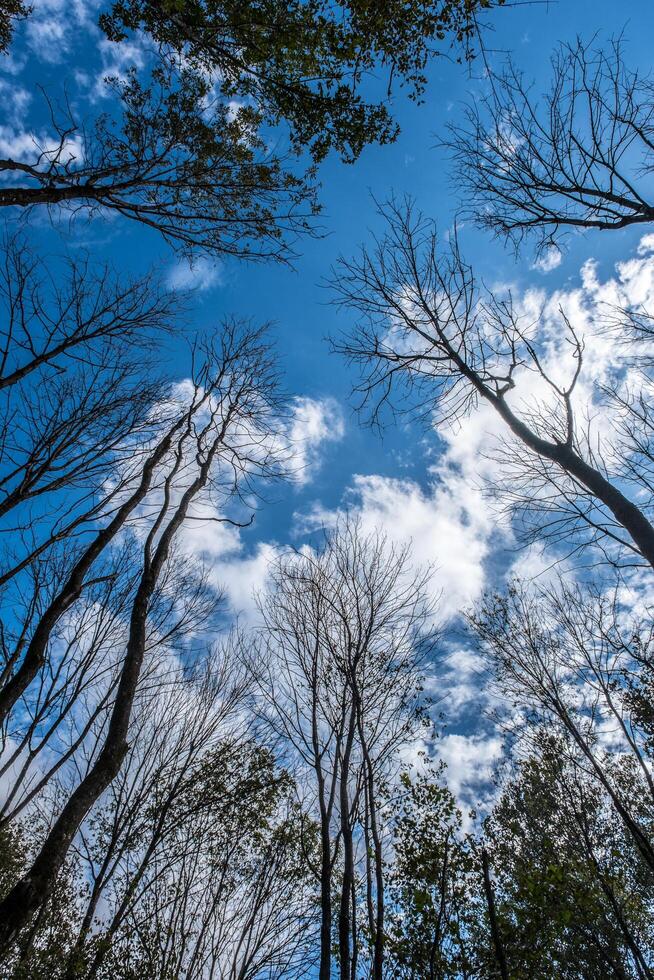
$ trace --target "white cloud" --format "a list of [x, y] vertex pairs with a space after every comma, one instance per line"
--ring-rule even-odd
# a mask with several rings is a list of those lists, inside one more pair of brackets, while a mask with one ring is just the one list
[[67, 34], [63, 18], [57, 17], [43, 17], [28, 21], [27, 33], [31, 47], [40, 59], [49, 63], [60, 63], [68, 50]]
[[320, 449], [326, 443], [338, 442], [343, 438], [345, 431], [343, 414], [340, 406], [334, 398], [315, 399], [306, 397], [294, 398], [292, 416], [288, 431], [288, 438], [293, 454], [292, 471], [295, 482], [300, 485], [307, 484], [320, 466], [321, 458]]
[[447, 764], [447, 782], [450, 789], [459, 801], [468, 805], [474, 805], [480, 796], [485, 797], [488, 792], [488, 784], [494, 766], [502, 755], [502, 739], [496, 735], [474, 734], [470, 735], [456, 734], [449, 734], [444, 736], [435, 743], [436, 756]]
[[490, 697], [486, 689], [482, 662], [475, 651], [467, 647], [457, 645], [450, 648], [443, 662], [439, 664], [436, 672], [428, 673], [425, 680], [425, 690], [451, 720], [459, 719], [471, 711], [477, 714], [482, 703], [487, 704]]
[[94, 13], [98, 5], [97, 0], [33, 0], [31, 13], [26, 22], [25, 31], [29, 46], [42, 61], [53, 64], [62, 62], [70, 49], [72, 33], [75, 29], [84, 28], [85, 32], [95, 30]]
[[13, 83], [0, 77], [0, 99], [3, 102], [5, 121], [16, 127], [20, 126], [24, 120], [32, 99], [32, 93], [18, 84]]
[[115, 78], [124, 81], [130, 68], [140, 69], [144, 67], [147, 57], [145, 46], [142, 38], [138, 36], [136, 40], [125, 40], [118, 44], [103, 37], [99, 42], [98, 47], [101, 60], [101, 68], [95, 80], [93, 95], [99, 99], [109, 97], [111, 93], [106, 84], [106, 78]]
[[[208, 498], [193, 505], [192, 518], [186, 524], [180, 537], [183, 550], [196, 556], [207, 564], [211, 581], [215, 588], [224, 590], [231, 614], [251, 622], [256, 618], [256, 595], [263, 590], [266, 584], [270, 563], [280, 551], [275, 542], [259, 542], [254, 549], [248, 549], [242, 529], [216, 520], [220, 515]], [[324, 443], [337, 441], [343, 437], [344, 426], [341, 408], [335, 400], [301, 397], [294, 400], [287, 438], [293, 452], [292, 477], [299, 484], [306, 485], [315, 473], [320, 464], [320, 450]]]
[[[484, 507], [473, 507], [477, 501], [458, 475], [446, 471], [443, 479], [425, 490], [413, 481], [389, 478], [377, 475], [355, 475], [344, 501], [348, 509], [358, 515], [364, 534], [380, 529], [393, 544], [410, 545], [411, 560], [416, 567], [432, 566], [434, 570], [431, 582], [434, 594], [438, 601], [438, 617], [444, 621], [479, 597], [484, 586], [484, 561], [488, 552], [488, 539], [493, 530]], [[298, 515], [298, 530], [309, 530], [321, 526], [331, 526], [337, 514], [317, 506], [305, 515]]]
[[257, 618], [256, 596], [266, 588], [271, 563], [279, 553], [279, 549], [274, 543], [264, 542], [258, 544], [253, 553], [241, 552], [219, 562], [213, 567], [212, 572], [217, 584], [223, 588], [231, 612], [247, 624], [254, 622]]
[[57, 155], [61, 166], [70, 165], [82, 161], [84, 157], [84, 146], [80, 137], [74, 137], [65, 139], [62, 147], [59, 139], [42, 133], [38, 135], [33, 132], [17, 129], [4, 125], [0, 125], [0, 156], [5, 158], [29, 163], [35, 166], [51, 162]]
[[259, 542], [254, 547], [248, 546], [247, 531], [233, 525], [216, 520], [220, 515], [208, 500], [193, 506], [191, 519], [186, 522], [179, 535], [179, 545], [182, 551], [195, 557], [205, 566], [209, 582], [215, 591], [224, 595], [230, 616], [239, 619], [247, 624], [252, 624], [257, 618], [256, 596], [265, 588], [268, 578], [270, 564], [279, 553], [279, 547], [273, 542]]
[[22, 131], [16, 131], [11, 127], [0, 125], [0, 155], [4, 158], [8, 159], [19, 160], [29, 155], [33, 155], [38, 152], [36, 141], [34, 134]]
[[540, 255], [532, 265], [531, 268], [544, 274], [551, 272], [560, 266], [563, 256], [561, 250], [555, 246], [551, 246], [544, 253]]
[[186, 259], [180, 259], [170, 270], [167, 277], [167, 286], [173, 290], [195, 290], [203, 293], [211, 288], [222, 284], [222, 266], [214, 260], [204, 257], [200, 257], [191, 263]]

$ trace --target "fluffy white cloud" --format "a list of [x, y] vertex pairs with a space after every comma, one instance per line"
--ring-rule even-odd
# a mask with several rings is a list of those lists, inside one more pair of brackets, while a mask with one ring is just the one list
[[475, 734], [470, 735], [458, 734], [449, 734], [439, 739], [435, 745], [436, 754], [447, 766], [447, 778], [448, 786], [461, 804], [471, 806], [488, 796], [489, 782], [493, 768], [500, 759], [502, 752], [502, 739], [496, 735]]
[[293, 402], [291, 419], [288, 430], [288, 439], [293, 456], [291, 468], [295, 482], [300, 485], [305, 485], [312, 479], [321, 462], [321, 449], [325, 443], [339, 442], [345, 434], [345, 426], [342, 409], [334, 398], [316, 399], [305, 397], [296, 397]]
[[540, 543], [535, 543], [520, 553], [508, 571], [507, 578], [515, 578], [528, 582], [536, 582], [538, 586], [542, 588], [555, 585], [559, 577], [563, 575], [568, 578], [574, 576], [574, 566], [568, 556], [562, 557]]
[[26, 114], [32, 101], [32, 93], [17, 83], [0, 78], [0, 99], [3, 104], [5, 121], [17, 128], [23, 123]]
[[101, 67], [95, 79], [91, 94], [92, 98], [101, 99], [108, 97], [110, 93], [105, 80], [111, 78], [126, 80], [129, 68], [142, 69], [147, 61], [146, 49], [141, 38], [137, 36], [137, 40], [124, 40], [119, 45], [103, 37], [99, 42], [98, 47], [101, 63]]
[[247, 552], [244, 548], [230, 556], [224, 557], [213, 566], [212, 573], [217, 585], [223, 589], [231, 613], [239, 617], [242, 622], [251, 623], [257, 619], [256, 597], [266, 588], [271, 563], [279, 553], [279, 548], [273, 543], [265, 542], [259, 544], [253, 552]]
[[[265, 588], [270, 563], [279, 552], [279, 546], [273, 542], [259, 542], [254, 549], [248, 548], [241, 529], [217, 519], [221, 516], [208, 498], [196, 504], [181, 536], [182, 547], [188, 553], [196, 555], [205, 562], [209, 570], [210, 579], [216, 589], [224, 590], [231, 613], [248, 621], [256, 619], [256, 595]], [[291, 474], [297, 484], [306, 485], [318, 469], [321, 460], [320, 451], [323, 444], [340, 440], [345, 432], [341, 408], [335, 400], [301, 397], [294, 400], [286, 438], [292, 451]]]
[[547, 249], [544, 253], [540, 255], [532, 265], [531, 268], [544, 274], [551, 272], [560, 266], [563, 256], [559, 248], [552, 246]]
[[175, 290], [195, 290], [201, 292], [222, 284], [222, 268], [219, 263], [206, 257], [200, 257], [191, 263], [186, 259], [180, 259], [169, 271], [166, 281], [169, 288]]
[[[470, 496], [461, 476], [446, 470], [441, 480], [424, 489], [413, 481], [396, 479], [375, 475], [367, 476], [355, 475], [344, 502], [348, 509], [358, 515], [364, 534], [380, 529], [392, 543], [410, 546], [411, 561], [418, 567], [433, 566], [432, 587], [438, 602], [438, 617], [445, 621], [479, 596], [484, 586], [484, 562], [492, 529], [485, 509], [468, 505], [477, 502]], [[338, 513], [315, 507], [307, 514], [298, 516], [298, 531], [311, 530], [321, 526], [331, 526]]]
[[478, 713], [481, 703], [488, 703], [488, 696], [481, 662], [476, 652], [468, 647], [456, 644], [449, 647], [447, 654], [439, 664], [434, 672], [428, 673], [424, 683], [426, 691], [451, 719], [459, 720], [471, 711]]

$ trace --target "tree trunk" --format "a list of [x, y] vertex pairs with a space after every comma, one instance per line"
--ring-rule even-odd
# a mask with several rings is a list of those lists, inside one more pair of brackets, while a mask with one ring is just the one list
[[145, 497], [150, 488], [156, 467], [170, 449], [175, 434], [183, 423], [184, 419], [180, 419], [159, 443], [144, 465], [140, 482], [136, 490], [120, 508], [107, 526], [99, 532], [78, 560], [64, 585], [52, 601], [39, 621], [28, 646], [22, 663], [0, 691], [0, 724], [4, 720], [43, 666], [47, 648], [52, 632], [60, 618], [79, 596], [84, 586], [86, 577], [93, 564], [122, 528], [130, 515]]
[[353, 703], [350, 712], [346, 743], [344, 751], [339, 792], [340, 818], [344, 852], [344, 861], [339, 910], [339, 951], [341, 980], [350, 980], [351, 954], [351, 893], [354, 882], [354, 858], [348, 787], [350, 761], [355, 729], [355, 707]]
[[485, 894], [487, 903], [495, 956], [500, 972], [502, 980], [509, 980], [509, 974], [502, 940], [497, 920], [492, 884], [490, 877], [488, 855], [486, 849], [482, 847], [482, 864]]
[[132, 707], [138, 684], [146, 643], [146, 628], [149, 604], [175, 535], [183, 523], [192, 500], [206, 484], [213, 461], [224, 436], [226, 421], [200, 468], [198, 475], [184, 493], [173, 515], [162, 533], [154, 555], [150, 558], [152, 540], [162, 523], [169, 505], [169, 473], [161, 510], [151, 529], [144, 548], [144, 568], [132, 608], [126, 653], [105, 743], [94, 764], [68, 800], [29, 870], [0, 903], [0, 957], [6, 953], [20, 931], [51, 892], [71, 844], [85, 816], [118, 773], [128, 749], [127, 741]]
[[331, 980], [331, 939], [332, 919], [331, 896], [331, 843], [329, 833], [329, 827], [321, 826], [321, 827], [321, 846], [322, 850], [321, 859], [320, 890], [321, 923], [320, 930], [320, 955], [319, 980]]

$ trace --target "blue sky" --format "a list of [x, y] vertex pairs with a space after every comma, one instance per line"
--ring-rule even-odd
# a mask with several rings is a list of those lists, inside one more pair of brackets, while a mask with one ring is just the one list
[[[458, 201], [444, 152], [436, 147], [440, 135], [465, 100], [477, 97], [486, 90], [481, 60], [468, 68], [440, 57], [431, 66], [424, 104], [416, 105], [396, 94], [395, 110], [402, 132], [394, 146], [368, 148], [354, 166], [330, 159], [320, 168], [323, 236], [302, 241], [294, 267], [225, 262], [213, 267], [201, 262], [189, 271], [155, 233], [121, 220], [53, 228], [39, 220], [28, 232], [48, 251], [85, 246], [94, 249], [118, 269], [133, 273], [157, 264], [170, 282], [195, 283], [197, 288], [190, 317], [192, 326], [209, 328], [231, 313], [273, 323], [288, 390], [296, 399], [298, 438], [306, 440], [308, 466], [303, 478], [276, 489], [250, 529], [231, 538], [217, 574], [238, 583], [229, 591], [233, 610], [248, 606], [247, 594], [261, 584], [265, 560], [274, 547], [303, 540], [308, 529], [346, 503], [363, 511], [365, 519], [413, 538], [417, 559], [432, 561], [443, 570], [439, 583], [448, 620], [518, 560], [510, 535], [498, 531], [477, 487], [465, 484], [469, 457], [429, 428], [402, 423], [378, 433], [359, 425], [349, 394], [356, 375], [338, 356], [330, 354], [326, 338], [349, 326], [349, 314], [335, 310], [324, 282], [339, 254], [348, 256], [380, 226], [374, 201], [409, 193], [446, 234], [454, 219]], [[23, 29], [12, 60], [1, 65], [4, 112], [0, 138], [8, 144], [43, 125], [37, 83], [51, 91], [89, 99], [102, 55], [101, 36], [94, 30], [90, 4], [37, 0], [31, 22]], [[654, 4], [645, 1], [561, 0], [510, 5], [486, 18], [493, 29], [486, 38], [489, 59], [497, 66], [506, 51], [534, 78], [537, 92], [546, 87], [551, 51], [559, 41], [624, 34], [629, 65], [649, 72], [654, 28]], [[460, 228], [462, 248], [481, 276], [491, 283], [510, 283], [516, 290], [574, 291], [580, 285], [579, 270], [588, 258], [597, 260], [600, 280], [611, 277], [616, 262], [633, 256], [640, 237], [639, 231], [571, 236], [560, 266], [545, 275], [532, 267], [528, 250], [516, 261], [514, 254], [472, 227]], [[476, 698], [473, 664], [457, 646], [459, 682], [444, 668], [452, 716]], [[450, 741], [450, 759], [472, 744], [471, 768], [492, 759], [493, 745], [476, 737], [466, 711], [454, 723], [467, 743]], [[183, 378], [189, 369], [185, 345], [173, 343], [161, 356], [172, 376]], [[20, 91], [32, 94], [23, 107]]]

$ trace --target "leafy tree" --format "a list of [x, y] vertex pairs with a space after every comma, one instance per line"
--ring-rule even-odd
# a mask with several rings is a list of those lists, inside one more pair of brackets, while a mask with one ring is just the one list
[[[447, 36], [462, 45], [475, 32], [477, 10], [496, 5], [489, 0], [417, 0], [413, 2], [354, 0], [336, 4], [323, 0], [246, 0], [198, 0], [157, 2], [119, 0], [99, 18], [108, 38], [118, 44], [136, 32], [155, 42], [144, 70], [107, 80], [115, 97], [109, 111], [84, 124], [71, 113], [49, 112], [58, 133], [58, 143], [39, 146], [23, 158], [0, 160], [5, 179], [0, 190], [0, 206], [58, 206], [95, 212], [105, 208], [154, 228], [178, 248], [257, 258], [289, 258], [293, 236], [308, 229], [317, 209], [313, 167], [332, 149], [353, 162], [369, 142], [391, 142], [398, 133], [383, 95], [367, 102], [361, 93], [362, 83], [378, 65], [407, 85], [414, 98], [423, 93], [427, 61]], [[279, 150], [280, 136], [273, 132], [281, 122], [287, 129]]]
[[12, 40], [15, 20], [26, 16], [29, 9], [22, 0], [0, 0], [0, 54], [7, 51]]
[[[547, 725], [573, 744], [616, 812], [650, 872], [654, 874], [651, 815], [654, 796], [648, 729], [641, 729], [638, 715], [631, 714], [631, 702], [636, 694], [642, 699], [639, 661], [650, 658], [651, 614], [644, 620], [634, 614], [628, 615], [614, 595], [592, 586], [568, 586], [561, 582], [559, 586], [528, 590], [524, 585], [512, 585], [506, 593], [487, 597], [478, 612], [470, 621], [497, 693], [511, 700], [516, 708], [515, 723], [521, 736]], [[620, 769], [611, 764], [612, 756], [604, 750], [606, 728], [614, 732], [613, 756], [630, 763], [640, 776], [642, 787], [638, 796], [620, 785]], [[648, 800], [650, 818], [643, 820], [644, 800]]]
[[398, 130], [384, 101], [366, 101], [360, 90], [360, 82], [378, 65], [408, 86], [413, 97], [420, 97], [426, 85], [425, 69], [430, 56], [447, 37], [459, 45], [470, 39], [476, 29], [475, 14], [481, 9], [499, 5], [487, 0], [416, 0], [410, 3], [389, 0], [373, 3], [368, 0], [295, 0], [282, 4], [274, 0], [117, 0], [108, 12], [101, 14], [100, 23], [109, 38], [119, 43], [136, 30], [145, 30], [165, 53], [183, 55], [193, 69], [216, 80], [223, 98], [250, 100], [256, 107], [255, 120], [267, 124], [287, 123], [295, 150], [307, 148], [314, 160], [322, 160], [331, 148], [348, 160], [355, 159], [368, 142], [387, 142], [395, 138]]
[[[85, 977], [118, 977], [125, 980], [133, 976], [198, 978], [208, 975], [251, 977], [292, 977], [310, 963], [317, 922], [315, 892], [302, 850], [306, 839], [306, 820], [294, 798], [297, 792], [291, 774], [279, 768], [270, 750], [250, 741], [225, 741], [202, 759], [193, 761], [182, 789], [171, 807], [163, 850], [146, 868], [133, 900], [114, 935], [90, 940], [90, 952], [97, 946], [91, 969], [80, 974]], [[152, 812], [144, 812], [144, 820], [157, 820], [156, 799], [151, 799]]]
[[389, 820], [393, 828], [393, 856], [389, 864], [389, 905], [386, 943], [389, 961], [389, 976], [403, 980], [432, 980], [470, 975], [473, 951], [469, 942], [473, 909], [476, 862], [462, 831], [462, 816], [454, 798], [443, 780], [443, 768], [430, 768], [412, 778], [408, 771], [402, 774], [398, 793], [391, 798]]
[[[588, 774], [566, 740], [544, 733], [537, 734], [533, 753], [518, 765], [516, 773], [505, 786], [499, 802], [484, 826], [485, 841], [493, 860], [498, 916], [512, 978], [581, 977], [651, 977], [654, 964], [654, 936], [651, 926], [654, 880], [602, 789]], [[634, 767], [618, 757], [606, 764], [619, 771], [625, 792], [630, 792], [634, 805], [643, 804], [642, 791]], [[649, 819], [644, 805], [642, 819]]]
[[[56, 978], [61, 977], [67, 949], [73, 935], [76, 900], [82, 884], [79, 878], [80, 865], [73, 858], [66, 863], [52, 892], [42, 906], [36, 919], [24, 933], [16, 946], [10, 959], [3, 962], [3, 976], [15, 980], [39, 980], [45, 976]], [[42, 819], [33, 814], [31, 819], [11, 826], [4, 825], [0, 831], [0, 886], [3, 892], [10, 887], [28, 864], [39, 834], [43, 832]]]

